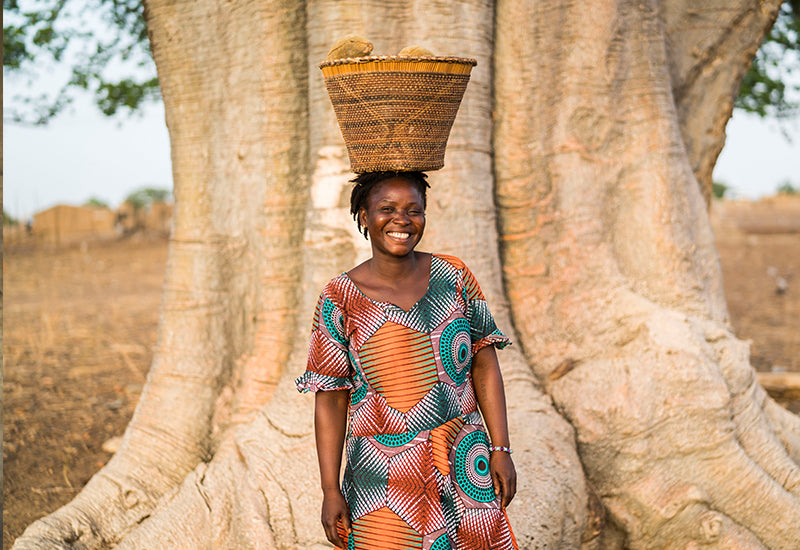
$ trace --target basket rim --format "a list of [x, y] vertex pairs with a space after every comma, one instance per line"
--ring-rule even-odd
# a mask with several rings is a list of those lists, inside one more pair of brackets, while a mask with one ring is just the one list
[[395, 55], [384, 55], [376, 56], [370, 56], [343, 58], [324, 61], [318, 65], [320, 69], [333, 66], [344, 65], [380, 62], [395, 62], [399, 61], [415, 63], [416, 62], [428, 62], [433, 61], [441, 63], [449, 63], [476, 66], [478, 61], [474, 58], [466, 58], [451, 56], [417, 56]]

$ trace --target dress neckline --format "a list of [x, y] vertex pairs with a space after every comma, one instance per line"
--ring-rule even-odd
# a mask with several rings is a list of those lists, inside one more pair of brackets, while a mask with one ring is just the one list
[[390, 301], [384, 301], [376, 300], [364, 293], [352, 279], [347, 272], [343, 272], [342, 274], [356, 290], [360, 294], [369, 301], [379, 306], [390, 306], [396, 308], [404, 313], [409, 313], [417, 307], [417, 305], [425, 299], [430, 291], [433, 268], [433, 263], [437, 258], [435, 254], [431, 253], [431, 258], [428, 275], [428, 282], [425, 291], [419, 299], [407, 310]]

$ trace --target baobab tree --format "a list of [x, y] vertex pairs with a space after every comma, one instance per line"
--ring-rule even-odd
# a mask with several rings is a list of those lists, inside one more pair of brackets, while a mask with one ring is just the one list
[[708, 187], [738, 86], [781, 2], [655, 0], [573, 3], [550, 0], [424, 2], [151, 0], [146, 3], [147, 27], [166, 110], [172, 150], [176, 207], [154, 363], [120, 450], [71, 503], [29, 527], [14, 548], [311, 548], [324, 546], [312, 430], [312, 400], [297, 394], [292, 380], [304, 369], [309, 323], [317, 293], [325, 281], [364, 258], [368, 248], [347, 214], [348, 159], [316, 65], [336, 39], [353, 31], [373, 40], [376, 53], [391, 54], [410, 44], [422, 45], [437, 53], [479, 59], [450, 138], [445, 169], [433, 174], [424, 248], [459, 255], [475, 271], [499, 323], [517, 345], [501, 353], [521, 489], [509, 511], [521, 548], [795, 548], [800, 535], [800, 419], [777, 406], [756, 383], [746, 344], [735, 338], [727, 315], [703, 191]]

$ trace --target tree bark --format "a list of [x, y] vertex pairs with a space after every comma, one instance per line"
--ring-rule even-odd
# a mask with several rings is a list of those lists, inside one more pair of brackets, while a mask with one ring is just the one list
[[301, 247], [307, 191], [307, 109], [304, 12], [293, 3], [151, 2], [147, 3], [148, 30], [159, 74], [171, 142], [176, 204], [156, 353], [147, 384], [119, 451], [72, 503], [30, 527], [15, 545], [19, 547], [103, 548], [116, 543], [138, 525], [201, 463], [209, 460], [227, 437], [230, 423], [246, 419], [267, 400], [293, 345], [284, 335], [293, 331], [302, 261], [295, 252]]
[[[684, 143], [684, 132], [705, 128], [701, 141], [721, 144], [722, 128], [708, 113], [712, 100], [698, 100], [704, 75], [688, 78], [679, 65], [699, 51], [692, 40], [670, 42], [666, 27], [671, 5], [622, 1], [591, 6], [534, 2], [497, 2], [495, 161], [504, 273], [514, 321], [528, 361], [576, 432], [579, 451], [589, 481], [609, 513], [609, 527], [594, 543], [604, 547], [669, 548], [708, 543], [754, 548], [792, 548], [800, 538], [800, 484], [795, 448], [769, 418], [774, 408], [756, 383], [746, 346], [731, 335], [712, 235], [693, 168], [715, 159], [718, 149]], [[770, 18], [749, 17], [745, 6], [730, 7], [724, 18], [749, 23], [748, 33], [762, 36]], [[741, 74], [743, 67], [728, 60], [744, 58], [750, 44], [724, 55], [728, 73]], [[531, 51], [539, 52], [530, 64], [502, 63]], [[675, 88], [683, 92], [676, 105]]]
[[304, 369], [310, 319], [318, 293], [327, 280], [368, 257], [369, 247], [349, 217], [348, 158], [317, 66], [337, 38], [355, 32], [373, 41], [376, 54], [394, 54], [407, 45], [421, 45], [440, 55], [476, 56], [478, 61], [451, 135], [444, 170], [430, 175], [428, 227], [420, 249], [460, 255], [477, 275], [499, 324], [517, 345], [501, 353], [520, 492], [508, 512], [521, 548], [675, 548], [703, 544], [708, 547], [789, 548], [800, 538], [800, 421], [765, 397], [749, 365], [747, 347], [732, 335], [722, 293], [719, 269], [701, 189], [721, 148], [735, 90], [780, 1], [706, 5], [701, 11], [684, 1], [566, 3], [553, 0], [461, 0], [456, 2], [335, 0], [229, 2], [148, 0], [148, 27], [164, 98], [173, 156], [176, 208], [156, 358], [122, 448], [71, 504], [29, 527], [14, 548], [321, 548], [327, 545], [318, 519], [321, 500], [312, 431], [313, 399], [296, 394], [293, 381]]
[[688, 1], [661, 2], [660, 8], [672, 88], [682, 138], [690, 164], [708, 207], [712, 194], [712, 171], [725, 142], [725, 127], [732, 114], [734, 101], [741, 82], [763, 38], [776, 19], [781, 2], [769, 1], [754, 2], [746, 0], [735, 1], [721, 0], [706, 1], [701, 4]]

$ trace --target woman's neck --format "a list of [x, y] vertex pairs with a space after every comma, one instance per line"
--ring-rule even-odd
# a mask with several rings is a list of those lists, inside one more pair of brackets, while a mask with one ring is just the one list
[[386, 283], [390, 286], [394, 283], [400, 282], [412, 277], [416, 277], [421, 266], [420, 253], [413, 251], [405, 257], [398, 258], [393, 256], [375, 255], [369, 260], [367, 265], [370, 275], [376, 280]]
[[374, 257], [356, 267], [347, 274], [350, 279], [363, 294], [374, 301], [391, 303], [408, 312], [427, 292], [430, 280], [431, 255], [426, 253], [412, 252], [413, 258], [388, 258]]

